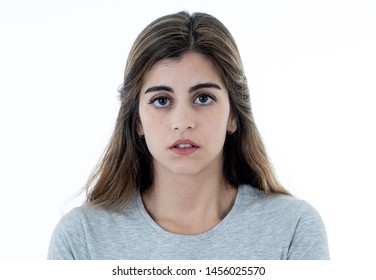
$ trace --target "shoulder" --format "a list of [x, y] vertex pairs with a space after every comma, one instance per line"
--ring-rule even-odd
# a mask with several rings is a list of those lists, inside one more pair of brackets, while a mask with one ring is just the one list
[[274, 234], [281, 233], [281, 238], [285, 238], [288, 245], [287, 259], [329, 259], [329, 254], [328, 245], [325, 227], [320, 214], [312, 205], [305, 201], [291, 196], [280, 194], [275, 194], [267, 195], [262, 191], [246, 185], [239, 186], [239, 193], [241, 197], [241, 201], [242, 213], [248, 216], [256, 216], [260, 227], [265, 228], [269, 228]]
[[246, 208], [251, 206], [255, 210], [263, 212], [274, 213], [283, 213], [283, 215], [288, 214], [294, 216], [298, 216], [302, 214], [306, 215], [307, 214], [317, 215], [318, 214], [315, 208], [311, 206], [308, 202], [289, 195], [281, 194], [271, 194], [267, 195], [264, 191], [257, 189], [249, 185], [240, 185], [239, 188], [239, 193], [241, 200], [241, 205]]
[[129, 211], [117, 212], [113, 212], [97, 207], [84, 205], [72, 209], [62, 217], [55, 227], [50, 242], [48, 254], [48, 259], [92, 259], [92, 253], [89, 249], [89, 244], [94, 244], [97, 240], [106, 238], [109, 232], [115, 232], [113, 227], [121, 223], [123, 219], [127, 220], [134, 215], [134, 209], [130, 208]]
[[70, 211], [62, 217], [55, 227], [50, 241], [48, 253], [48, 259], [89, 259], [89, 257], [86, 253], [85, 247], [85, 234], [79, 213], [81, 211], [76, 208]]
[[83, 206], [76, 207], [72, 209], [68, 212], [62, 216], [56, 227], [55, 231], [59, 229], [66, 231], [66, 230], [70, 231], [74, 230], [79, 230], [82, 228], [82, 224], [90, 222], [92, 220], [96, 220], [96, 221], [100, 220], [105, 217], [108, 213], [102, 209], [86, 205], [81, 205]]
[[275, 223], [283, 223], [286, 227], [288, 223], [293, 228], [298, 224], [300, 220], [304, 220], [308, 219], [313, 221], [321, 222], [321, 217], [317, 210], [310, 204], [304, 200], [289, 195], [281, 194], [271, 194], [267, 195], [264, 191], [254, 188], [248, 185], [239, 185], [240, 207], [243, 212], [261, 215], [263, 216], [263, 220]]
[[135, 215], [136, 210], [134, 203], [131, 202], [127, 207], [120, 211], [113, 211], [101, 208], [96, 206], [84, 205], [74, 208], [64, 215], [61, 219], [57, 226], [58, 227], [62, 227], [66, 230], [70, 231], [74, 229], [78, 231], [79, 230], [86, 232], [90, 230], [98, 230], [98, 225], [104, 228], [110, 226], [119, 222], [119, 220], [128, 219], [132, 219]]

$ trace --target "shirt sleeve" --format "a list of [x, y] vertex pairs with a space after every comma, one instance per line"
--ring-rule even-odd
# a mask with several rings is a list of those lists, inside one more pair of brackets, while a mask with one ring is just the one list
[[319, 213], [310, 205], [306, 201], [301, 201], [301, 205], [300, 209], [297, 213], [297, 218], [294, 223], [291, 243], [288, 252], [288, 259], [293, 260], [327, 260], [330, 258], [326, 230], [322, 219]]
[[90, 259], [90, 255], [88, 253], [87, 244], [84, 230], [79, 216], [76, 209], [73, 209], [65, 215], [62, 218], [56, 226], [54, 230], [50, 241], [47, 259], [52, 260], [63, 260], [86, 259]]

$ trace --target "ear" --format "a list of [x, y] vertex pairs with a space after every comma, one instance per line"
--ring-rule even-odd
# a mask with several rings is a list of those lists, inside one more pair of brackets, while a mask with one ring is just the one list
[[230, 115], [227, 127], [227, 132], [231, 134], [235, 132], [237, 129], [237, 118], [232, 114], [230, 114]]
[[144, 132], [142, 124], [140, 120], [137, 120], [137, 134], [141, 137], [143, 137], [144, 136]]

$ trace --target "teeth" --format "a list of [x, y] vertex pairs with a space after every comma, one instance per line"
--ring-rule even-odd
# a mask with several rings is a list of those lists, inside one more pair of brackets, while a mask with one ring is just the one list
[[180, 144], [175, 146], [178, 148], [192, 148], [193, 146], [189, 144]]

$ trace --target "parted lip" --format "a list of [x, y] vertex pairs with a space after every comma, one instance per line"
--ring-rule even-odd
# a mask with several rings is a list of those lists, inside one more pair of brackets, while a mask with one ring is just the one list
[[199, 147], [198, 144], [197, 144], [193, 141], [189, 139], [180, 139], [176, 141], [170, 146], [170, 148], [174, 148], [178, 145], [185, 144], [193, 145], [191, 146], [196, 147], [198, 148]]

